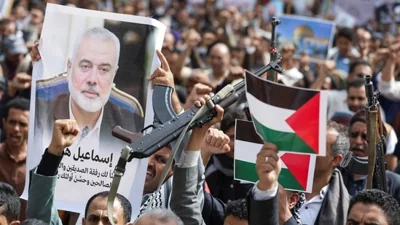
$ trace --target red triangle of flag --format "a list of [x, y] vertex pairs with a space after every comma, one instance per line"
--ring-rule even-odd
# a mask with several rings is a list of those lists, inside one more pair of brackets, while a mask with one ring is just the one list
[[309, 100], [303, 105], [293, 114], [289, 118], [285, 119], [288, 124], [294, 131], [297, 135], [299, 137], [312, 149], [318, 154], [319, 152], [319, 138], [320, 104], [320, 93], [319, 93]]
[[284, 163], [287, 167], [287, 168], [290, 172], [296, 179], [303, 188], [303, 190], [307, 190], [307, 186], [309, 169], [311, 156], [310, 155], [302, 154], [284, 153], [280, 158]]

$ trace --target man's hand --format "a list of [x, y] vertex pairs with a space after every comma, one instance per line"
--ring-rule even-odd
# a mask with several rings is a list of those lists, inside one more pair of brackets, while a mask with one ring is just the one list
[[225, 79], [228, 81], [233, 81], [237, 79], [241, 79], [244, 78], [244, 71], [242, 67], [238, 66], [233, 66], [230, 68], [230, 72], [227, 78]]
[[79, 132], [79, 129], [76, 121], [74, 120], [70, 120], [67, 119], [63, 120], [56, 120], [53, 129], [53, 134], [51, 142], [48, 148], [48, 152], [54, 155], [62, 156], [64, 149], [72, 145]]
[[222, 131], [215, 128], [209, 128], [207, 132], [206, 136], [203, 141], [202, 147], [202, 151], [207, 151], [205, 152], [211, 155], [212, 154], [222, 154], [230, 151], [230, 148], [228, 144], [230, 140], [228, 136]]
[[[152, 83], [152, 89], [157, 84], [165, 85], [175, 89], [174, 78], [168, 63], [165, 57], [162, 53], [161, 51], [157, 50], [156, 52], [161, 62], [161, 67], [157, 68], [153, 74], [148, 78]], [[182, 109], [182, 107], [177, 94], [176, 91], [174, 91], [171, 99], [174, 110], [176, 113], [180, 113]]]
[[268, 142], [263, 145], [261, 151], [257, 155], [256, 165], [256, 169], [259, 179], [259, 181], [257, 185], [258, 189], [263, 190], [270, 190], [274, 188], [278, 185], [278, 178], [281, 170], [281, 166], [278, 155], [278, 149], [276, 145]]
[[25, 73], [17, 73], [13, 79], [14, 80], [9, 81], [8, 86], [8, 93], [10, 96], [14, 96], [15, 95], [17, 91], [24, 90], [30, 88], [31, 86], [32, 77], [29, 75]]
[[190, 47], [196, 47], [201, 41], [201, 37], [199, 33], [194, 29], [190, 29], [186, 34], [185, 39], [185, 43]]
[[34, 44], [30, 52], [30, 55], [33, 62], [36, 62], [40, 60], [41, 58], [38, 48], [39, 46], [39, 40], [36, 40], [34, 43]]
[[175, 88], [174, 81], [174, 77], [171, 71], [168, 63], [165, 57], [161, 52], [162, 51], [157, 50], [156, 52], [161, 62], [161, 67], [157, 68], [153, 74], [147, 79], [152, 82], [152, 89], [157, 84], [165, 85], [170, 87]]
[[199, 83], [197, 83], [193, 88], [189, 96], [188, 96], [184, 105], [184, 110], [188, 109], [193, 106], [195, 102], [200, 100], [202, 97], [204, 101], [204, 95], [210, 95], [212, 90], [212, 88], [206, 85]]

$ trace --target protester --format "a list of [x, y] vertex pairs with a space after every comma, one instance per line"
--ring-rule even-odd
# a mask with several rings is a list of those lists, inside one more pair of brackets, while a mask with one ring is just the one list
[[[327, 144], [327, 152], [325, 157], [318, 156], [315, 169], [313, 188], [312, 193], [306, 193], [306, 200], [299, 210], [301, 224], [331, 224], [342, 225], [346, 223], [347, 213], [350, 199], [346, 188], [343, 183], [341, 173], [337, 168], [343, 157], [348, 150], [349, 144], [347, 135], [339, 125], [331, 121], [327, 125], [327, 132], [326, 136]], [[279, 149], [273, 143], [266, 143], [257, 156], [256, 166], [259, 182], [255, 185], [249, 198], [249, 224], [279, 224], [279, 214], [287, 215], [285, 225], [293, 224], [297, 224], [295, 218], [291, 215], [289, 206], [284, 207], [285, 212], [274, 213], [278, 208], [278, 184], [277, 180], [281, 169], [281, 163], [278, 156]]]
[[[352, 118], [349, 123], [350, 127], [349, 132], [350, 146], [349, 150], [357, 157], [368, 157], [367, 125], [366, 116], [366, 111], [363, 109], [356, 113]], [[350, 171], [346, 169], [342, 169], [343, 180], [350, 195], [353, 196], [357, 194], [360, 191], [364, 189], [367, 177], [366, 175], [355, 174]], [[396, 200], [400, 202], [400, 175], [397, 174], [388, 170], [386, 172], [386, 176], [388, 191], [389, 194], [393, 196]], [[390, 164], [387, 165], [390, 166]]]
[[358, 193], [351, 199], [349, 209], [348, 215], [347, 224], [374, 224], [391, 225], [395, 225], [400, 223], [400, 207], [398, 202], [389, 194], [379, 190], [373, 189], [368, 190], [364, 190]]
[[[6, 105], [6, 109], [4, 112], [3, 121], [5, 141], [0, 144], [0, 182], [4, 182], [10, 184], [17, 191], [18, 195], [22, 194], [25, 186], [26, 172], [26, 161], [28, 153], [28, 141], [29, 119], [29, 100], [22, 98], [15, 98]], [[26, 212], [26, 201], [21, 199], [21, 203], [20, 220], [24, 220]]]
[[14, 188], [6, 183], [2, 182], [0, 182], [0, 224], [9, 225], [19, 225], [20, 223], [19, 219], [20, 205], [19, 197], [16, 192]]

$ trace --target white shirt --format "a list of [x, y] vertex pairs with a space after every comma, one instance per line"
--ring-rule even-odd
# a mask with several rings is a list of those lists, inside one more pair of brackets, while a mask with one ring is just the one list
[[329, 184], [328, 184], [321, 189], [320, 194], [305, 202], [302, 206], [299, 211], [301, 219], [302, 224], [305, 225], [314, 225], [318, 215], [321, 208], [322, 204], [323, 201], [326, 196], [329, 186]]
[[[79, 146], [80, 147], [82, 152], [90, 152], [93, 150], [98, 153], [100, 149], [99, 143], [100, 141], [100, 132], [102, 120], [103, 116], [104, 108], [101, 108], [101, 113], [93, 129], [88, 131], [88, 127], [79, 127], [80, 131], [80, 133], [70, 148], [71, 149], [78, 151]], [[70, 119], [75, 120], [72, 110], [71, 97], [70, 98], [69, 105], [69, 109]]]
[[400, 82], [395, 80], [393, 76], [389, 82], [385, 81], [383, 81], [381, 77], [382, 77], [381, 73], [379, 73], [377, 78], [378, 84], [378, 88], [381, 94], [388, 99], [394, 101], [400, 101]]

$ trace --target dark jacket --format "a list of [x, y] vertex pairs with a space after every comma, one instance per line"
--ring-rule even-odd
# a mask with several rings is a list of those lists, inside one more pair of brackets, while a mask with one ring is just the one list
[[[394, 197], [399, 203], [400, 205], [400, 175], [397, 174], [391, 171], [386, 171], [386, 175], [387, 187], [388, 193]], [[363, 189], [365, 181], [365, 180], [356, 181], [356, 182], [353, 181], [353, 177], [351, 173], [344, 169], [341, 170], [341, 171], [344, 183], [348, 189], [353, 187], [350, 186], [355, 185], [361, 185], [362, 189]], [[350, 193], [354, 195], [359, 192], [358, 191], [354, 192], [356, 193]]]
[[235, 200], [246, 197], [247, 193], [254, 184], [243, 184], [238, 181], [235, 181], [233, 175], [233, 167], [234, 163], [232, 158], [227, 157], [226, 155], [213, 155], [210, 160], [209, 164], [206, 169], [206, 181], [210, 189], [211, 194], [215, 197], [221, 200], [226, 203], [230, 200]]

